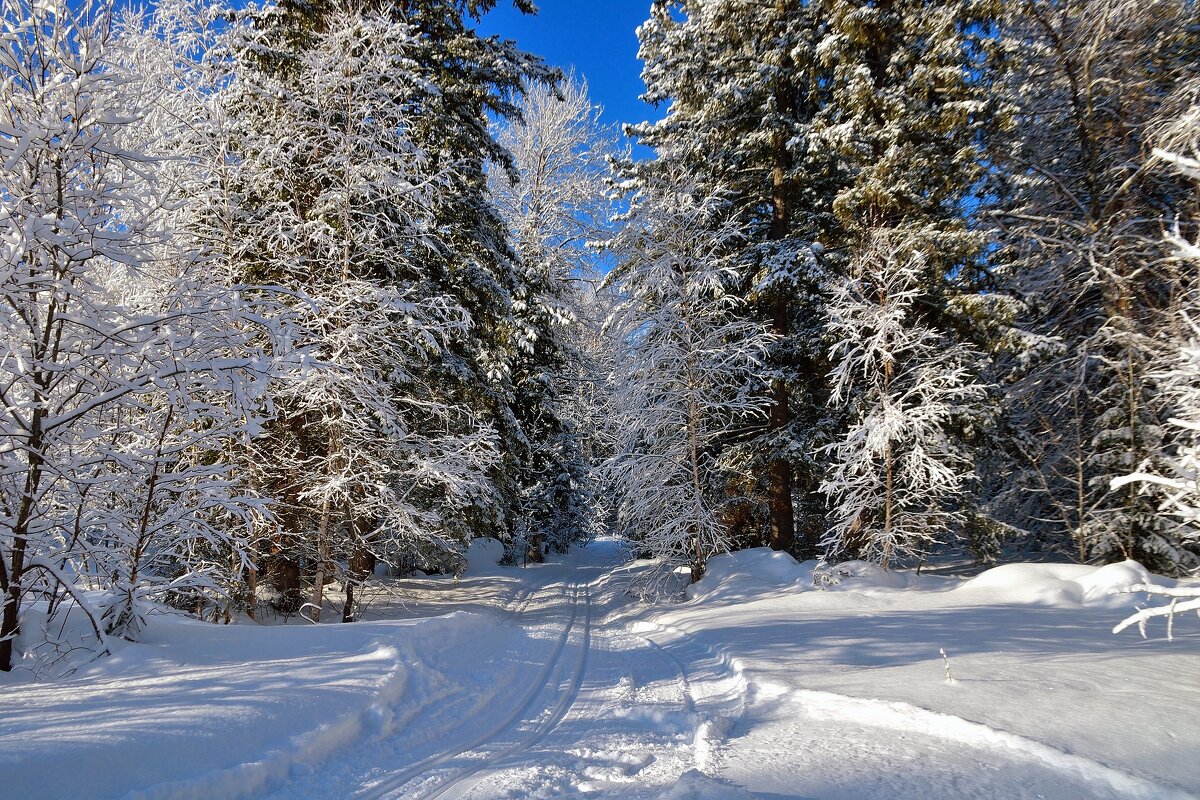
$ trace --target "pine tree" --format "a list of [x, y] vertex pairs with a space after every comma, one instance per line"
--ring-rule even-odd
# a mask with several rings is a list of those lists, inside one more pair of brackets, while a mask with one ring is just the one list
[[[453, 564], [471, 534], [477, 512], [493, 510], [501, 502], [490, 471], [498, 460], [493, 422], [486, 410], [462, 403], [460, 342], [471, 340], [473, 315], [429, 267], [443, 257], [448, 239], [439, 226], [440, 198], [456, 186], [458, 165], [428, 155], [414, 133], [431, 90], [415, 57], [422, 48], [422, 32], [384, 12], [328, 6], [317, 29], [307, 31], [302, 51], [281, 51], [269, 62], [280, 69], [252, 69], [288, 29], [256, 16], [230, 36], [245, 69], [230, 87], [230, 105], [251, 122], [238, 133], [240, 185], [231, 202], [243, 204], [237, 235], [266, 244], [239, 265], [248, 275], [282, 284], [300, 294], [292, 316], [298, 341], [310, 354], [313, 366], [278, 383], [274, 395], [278, 416], [250, 456], [265, 491], [283, 501], [288, 529], [268, 544], [285, 563], [272, 565], [277, 576], [301, 560], [311, 568], [313, 618], [320, 615], [324, 582], [338, 574], [346, 584], [348, 600], [342, 619], [353, 618], [353, 589], [371, 574], [374, 561]], [[282, 606], [294, 607], [299, 601], [292, 579], [283, 589]]]
[[[1004, 113], [989, 98], [989, 71], [996, 4], [985, 0], [938, 3], [884, 0], [862, 3], [833, 0], [813, 4], [826, 23], [816, 53], [828, 76], [828, 101], [816, 112], [811, 134], [814, 145], [837, 155], [848, 176], [832, 201], [833, 212], [843, 227], [850, 264], [869, 275], [873, 263], [899, 262], [906, 277], [887, 292], [912, 293], [896, 343], [908, 327], [912, 342], [927, 342], [937, 335], [952, 359], [929, 362], [921, 380], [948, 390], [973, 383], [960, 370], [979, 371], [982, 366], [979, 350], [957, 348], [955, 342], [983, 339], [989, 309], [975, 301], [976, 279], [986, 239], [971, 220], [972, 197], [985, 173], [981, 146]], [[914, 527], [903, 537], [912, 542], [935, 539], [959, 517], [929, 513], [930, 530], [918, 535], [916, 517], [908, 521]], [[872, 407], [834, 406], [834, 412], [851, 432], [862, 430]], [[838, 536], [843, 555], [854, 557], [859, 543], [877, 558], [889, 555], [863, 538]], [[833, 458], [827, 486], [845, 485], [847, 465]], [[971, 505], [970, 495], [961, 491], [956, 478], [939, 503], [952, 496], [965, 507]], [[955, 447], [943, 441], [937, 447], [947, 460], [948, 474], [956, 474]], [[929, 435], [947, 437], [951, 428], [944, 417], [930, 423]], [[855, 515], [844, 499], [838, 514], [842, 533]], [[887, 381], [886, 363], [878, 364], [884, 375], [865, 376], [866, 382]], [[934, 364], [948, 371], [942, 376], [933, 375]], [[852, 271], [850, 281], [863, 279]], [[881, 308], [891, 302], [879, 297]]]
[[[507, 227], [488, 194], [487, 164], [513, 170], [512, 158], [494, 136], [488, 119], [519, 119], [519, 100], [526, 85], [557, 82], [558, 72], [499, 37], [481, 37], [470, 25], [495, 5], [494, 0], [400, 0], [390, 6], [394, 14], [421, 33], [412, 58], [431, 91], [424, 97], [412, 134], [415, 143], [433, 156], [433, 166], [453, 165], [450, 181], [438, 194], [433, 221], [439, 246], [434, 258], [424, 259], [423, 268], [442, 292], [451, 296], [470, 313], [471, 325], [467, 335], [458, 338], [446, 359], [457, 361], [444, 375], [446, 384], [456, 384], [460, 402], [497, 431], [502, 457], [490, 473], [497, 500], [477, 507], [471, 523], [474, 535], [499, 536], [511, 542], [516, 534], [522, 502], [520, 476], [527, 474], [530, 452], [524, 440], [513, 382], [514, 359], [519, 357], [524, 329], [512, 311], [523, 289], [519, 258], [511, 246]], [[522, 12], [533, 13], [535, 5], [527, 0], [513, 0]]]
[[749, 445], [769, 454], [774, 544], [788, 539], [782, 509], [791, 466], [799, 477], [807, 553], [815, 552], [815, 534], [824, 527], [818, 494], [837, 426], [845, 423], [845, 409], [830, 405], [823, 289], [859, 250], [869, 249], [873, 229], [887, 227], [905, 235], [926, 258], [921, 306], [942, 330], [973, 336], [970, 323], [952, 301], [973, 275], [985, 238], [969, 227], [964, 205], [984, 172], [980, 144], [995, 115], [984, 76], [996, 3], [974, 0], [950, 3], [888, 2], [776, 2], [769, 11], [739, 3], [656, 3], [640, 34], [648, 101], [671, 101], [665, 121], [631, 128], [642, 141], [656, 147], [661, 168], [682, 164], [707, 181], [728, 183], [746, 215], [749, 240], [743, 254], [744, 290], [780, 339], [774, 363], [772, 434]]

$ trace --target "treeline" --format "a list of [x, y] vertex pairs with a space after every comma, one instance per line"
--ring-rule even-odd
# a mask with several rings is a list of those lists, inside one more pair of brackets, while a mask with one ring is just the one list
[[[768, 2], [657, 0], [639, 33], [647, 100], [662, 105], [663, 120], [628, 127], [657, 157], [624, 167], [629, 184], [672, 230], [669, 255], [641, 247], [612, 280], [639, 309], [641, 321], [625, 325], [636, 367], [618, 378], [622, 413], [668, 435], [666, 444], [644, 434], [627, 440], [619, 519], [699, 574], [706, 556], [722, 548], [764, 543], [807, 557], [913, 563], [944, 543], [963, 540], [982, 561], [1013, 551], [1053, 553], [1088, 562], [1133, 558], [1168, 574], [1192, 570], [1200, 561], [1194, 518], [1195, 365], [1179, 355], [1194, 352], [1195, 323], [1197, 194], [1194, 179], [1200, 92], [1200, 17], [1192, 0], [947, 0], [825, 0]], [[665, 493], [641, 482], [656, 462]], [[652, 374], [673, 388], [644, 388], [647, 359]], [[660, 246], [667, 241], [652, 224], [644, 229]]]
[[596, 336], [586, 333], [588, 260], [577, 241], [605, 222], [602, 143], [585, 149], [574, 136], [599, 129], [583, 94], [533, 56], [472, 29], [489, 2], [278, 2], [232, 9], [202, 0], [161, 0], [150, 10], [117, 12], [103, 2], [15, 1], [0, 11], [0, 282], [3, 333], [0, 356], [0, 584], [4, 597], [0, 668], [11, 669], [17, 653], [43, 664], [80, 645], [62, 635], [65, 613], [85, 614], [96, 637], [136, 638], [150, 609], [163, 602], [214, 620], [268, 608], [319, 619], [331, 580], [343, 588], [342, 620], [356, 617], [359, 586], [381, 565], [443, 571], [460, 570], [471, 537], [501, 538], [517, 563], [591, 535], [595, 524], [585, 431], [595, 402], [575, 373]]
[[316, 619], [331, 610], [324, 587], [337, 583], [343, 621], [354, 620], [363, 585], [380, 567], [456, 571], [471, 538], [494, 535], [517, 564], [609, 530], [696, 579], [715, 552], [765, 544], [804, 557], [914, 564], [942, 546], [965, 544], [981, 561], [1032, 550], [1087, 561], [1135, 558], [1160, 571], [1185, 572], [1200, 563], [1196, 529], [1196, 231], [1200, 145], [1200, 21], [1193, 1], [655, 0], [639, 33], [648, 99], [664, 118], [627, 129], [656, 155], [640, 162], [619, 151], [582, 88], [514, 45], [474, 31], [490, 0], [280, 0], [234, 9], [204, 0], [169, 0], [117, 14], [101, 1], [17, 0], [0, 11], [0, 394], [0, 668], [55, 659], [75, 647], [61, 616], [83, 614], [96, 638], [136, 636], [158, 603], [223, 621], [271, 608]]

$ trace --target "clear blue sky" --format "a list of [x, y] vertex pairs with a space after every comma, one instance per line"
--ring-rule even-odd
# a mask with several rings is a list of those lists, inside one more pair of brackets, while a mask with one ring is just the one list
[[[481, 34], [496, 34], [515, 41], [525, 50], [541, 56], [550, 64], [567, 70], [574, 68], [577, 75], [587, 78], [591, 99], [604, 108], [603, 119], [609, 124], [620, 124], [660, 118], [662, 112], [640, 101], [639, 96], [645, 88], [640, 78], [641, 62], [637, 58], [638, 44], [635, 29], [649, 17], [650, 0], [536, 0], [540, 12], [535, 16], [523, 15], [511, 6], [511, 0], [498, 0], [496, 8], [486, 16], [479, 27]], [[650, 152], [640, 148], [643, 158]]]

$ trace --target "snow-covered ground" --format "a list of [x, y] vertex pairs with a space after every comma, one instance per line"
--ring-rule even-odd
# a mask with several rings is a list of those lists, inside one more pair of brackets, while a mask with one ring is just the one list
[[[372, 619], [351, 625], [219, 626], [155, 617], [143, 644], [129, 645], [61, 681], [35, 683], [19, 673], [0, 678], [0, 795], [16, 798], [269, 798], [273, 800], [596, 797], [647, 800], [783, 800], [787, 798], [1167, 798], [1200, 796], [1200, 621], [1180, 619], [1174, 642], [1166, 642], [1161, 620], [1145, 641], [1134, 631], [1109, 633], [1140, 598], [1111, 593], [1146, 577], [1136, 566], [1009, 565], [966, 581], [851, 566], [836, 584], [814, 590], [812, 567], [762, 549], [716, 559], [684, 604], [645, 607], [624, 592], [641, 565], [621, 565], [617, 543], [602, 541], [549, 565], [503, 570], [476, 558], [468, 577], [401, 581], [371, 607]], [[948, 684], [940, 648], [946, 651], [954, 681]]]

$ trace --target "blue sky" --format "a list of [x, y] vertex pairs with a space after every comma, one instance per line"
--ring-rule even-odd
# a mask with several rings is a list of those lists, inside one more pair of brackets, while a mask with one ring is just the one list
[[660, 118], [660, 112], [638, 99], [644, 88], [640, 77], [641, 65], [637, 58], [638, 45], [635, 29], [649, 17], [650, 0], [537, 0], [540, 11], [536, 16], [524, 15], [514, 9], [508, 0], [499, 0], [496, 8], [485, 17], [479, 27], [480, 33], [497, 34], [516, 41], [523, 49], [541, 56], [550, 64], [566, 69], [574, 68], [575, 72], [587, 79], [592, 100], [604, 108], [603, 119], [610, 124], [635, 122]]

